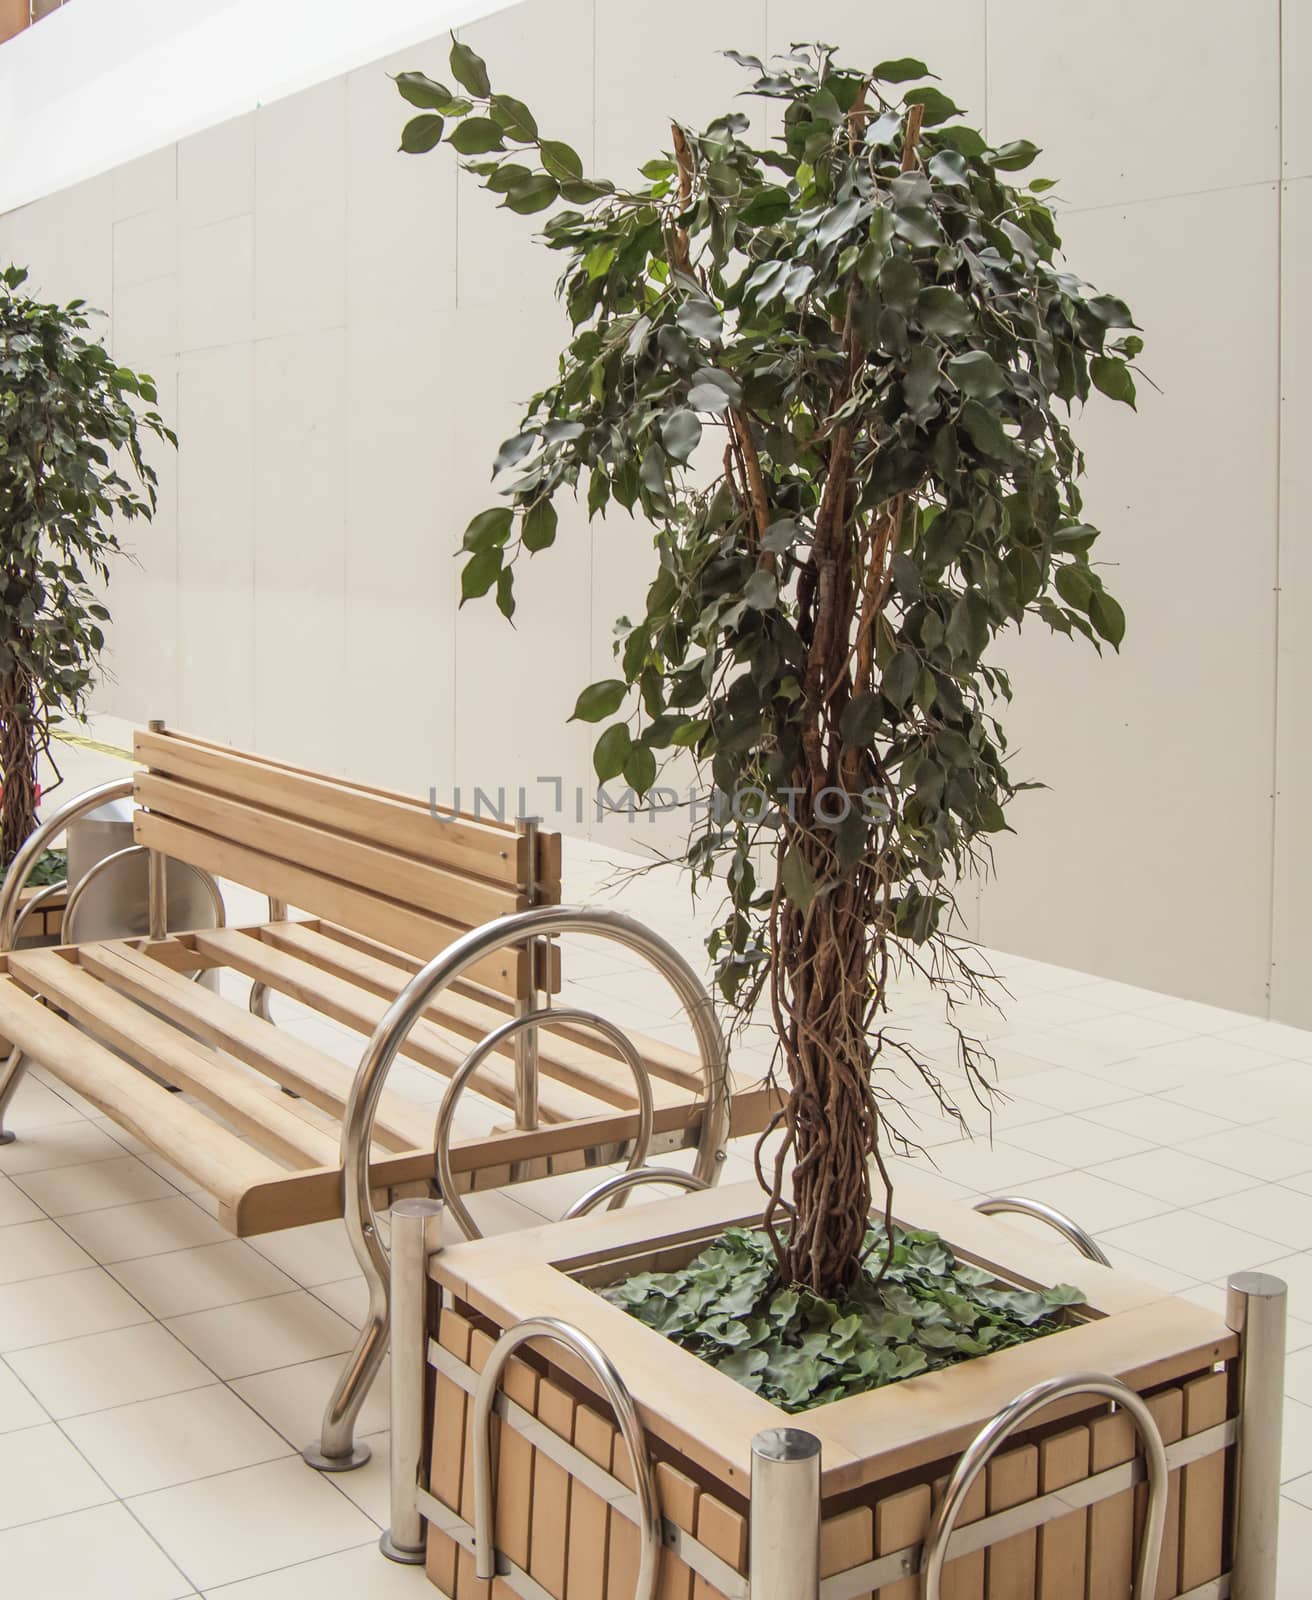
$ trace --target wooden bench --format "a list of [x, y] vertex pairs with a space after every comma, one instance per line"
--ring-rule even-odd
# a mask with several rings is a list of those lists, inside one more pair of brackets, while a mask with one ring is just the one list
[[[270, 897], [271, 920], [257, 926], [195, 930], [0, 955], [0, 1034], [15, 1044], [0, 1081], [2, 1110], [30, 1057], [213, 1196], [223, 1225], [240, 1237], [343, 1216], [342, 1119], [355, 1072], [334, 1056], [193, 980], [204, 970], [223, 967], [362, 1035], [363, 1044], [417, 970], [473, 927], [528, 906], [560, 903], [560, 837], [535, 828], [464, 817], [440, 822], [423, 801], [232, 750], [155, 726], [136, 737], [134, 838], [149, 851], [161, 888], [168, 860], [184, 862]], [[450, 1157], [458, 1186], [473, 1190], [617, 1158], [640, 1131], [640, 1107], [630, 1068], [606, 1039], [564, 1021], [538, 1029], [539, 1105], [531, 1123], [455, 1140]], [[438, 1075], [431, 1100], [487, 1032], [561, 988], [559, 950], [519, 948], [488, 956], [430, 1006], [405, 1043], [403, 1058]], [[434, 1106], [384, 1090], [371, 1149], [370, 1183], [380, 1195], [429, 1191], [435, 1179]], [[656, 1040], [631, 1036], [651, 1077], [656, 1150], [696, 1144], [704, 1090], [699, 1060]], [[515, 1116], [517, 1105], [516, 1043], [509, 1043], [480, 1070], [471, 1087]], [[732, 1132], [761, 1128], [774, 1105], [773, 1093], [758, 1086], [735, 1096]]]

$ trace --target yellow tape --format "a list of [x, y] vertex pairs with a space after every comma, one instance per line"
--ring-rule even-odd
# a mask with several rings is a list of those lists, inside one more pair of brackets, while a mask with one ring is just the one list
[[91, 750], [98, 753], [114, 757], [130, 763], [135, 760], [131, 751], [75, 735], [55, 732], [52, 736], [58, 742]]

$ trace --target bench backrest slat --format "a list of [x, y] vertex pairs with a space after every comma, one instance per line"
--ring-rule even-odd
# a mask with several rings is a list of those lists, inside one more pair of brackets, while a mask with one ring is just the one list
[[[321, 775], [170, 732], [152, 730], [135, 736], [135, 757], [148, 769], [135, 775], [135, 841], [334, 921], [426, 961], [470, 928], [528, 905], [559, 903], [560, 835], [540, 834], [530, 896], [529, 834], [520, 827], [475, 819], [440, 820], [422, 800]], [[520, 953], [508, 950], [484, 965], [476, 980], [517, 997], [527, 992], [527, 963]], [[557, 987], [554, 971], [540, 975], [544, 986]]]

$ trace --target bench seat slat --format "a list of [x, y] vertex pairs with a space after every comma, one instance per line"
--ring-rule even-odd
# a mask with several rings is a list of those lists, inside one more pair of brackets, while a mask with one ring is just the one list
[[[198, 931], [192, 936], [197, 950], [361, 1033], [370, 1034], [388, 1008], [388, 1001], [275, 949], [243, 930]], [[402, 1053], [447, 1078], [457, 1069], [467, 1052], [467, 1043], [422, 1020], [409, 1033]], [[542, 1087], [540, 1110], [544, 1121], [557, 1122], [598, 1115], [605, 1109], [603, 1102], [570, 1086], [554, 1083]], [[471, 1082], [470, 1088], [507, 1107], [514, 1106], [514, 1072], [494, 1060], [488, 1061]]]
[[[162, 1012], [173, 1022], [194, 1032], [210, 1044], [228, 1052], [282, 1086], [288, 1087], [339, 1121], [343, 1114], [353, 1075], [348, 1067], [284, 1030], [280, 1030], [119, 941], [79, 947], [80, 965], [134, 1000]], [[385, 1092], [375, 1129], [378, 1142], [398, 1152], [431, 1144], [432, 1116], [394, 1094]]]
[[47, 949], [11, 955], [8, 969], [36, 993], [49, 998], [110, 1047], [131, 1057], [132, 1061], [192, 1094], [276, 1159], [297, 1168], [313, 1168], [337, 1161], [340, 1141], [309, 1125], [281, 1105], [262, 1094], [252, 1079], [233, 1066], [222, 1061], [154, 1013], [138, 1005], [63, 956]]
[[247, 805], [229, 795], [147, 772], [134, 777], [134, 800], [151, 812], [291, 862], [335, 880], [425, 911], [467, 929], [524, 907], [528, 897], [509, 886], [497, 885], [438, 867], [397, 850], [361, 841], [279, 812]]
[[114, 1120], [208, 1191], [218, 1201], [225, 1225], [235, 1231], [240, 1199], [246, 1190], [285, 1179], [290, 1175], [266, 1155], [254, 1149], [200, 1111], [143, 1076], [107, 1049], [28, 995], [8, 976], [0, 978], [0, 1033]]
[[[371, 953], [343, 943], [301, 922], [270, 923], [261, 931], [261, 939], [376, 994], [395, 997], [413, 974], [397, 953]], [[543, 1073], [589, 1089], [607, 1099], [622, 1091], [621, 1104], [632, 1100], [632, 1078], [606, 1040], [585, 1030], [547, 1023], [540, 1032], [539, 1056]], [[425, 1012], [430, 1019], [469, 1041], [477, 1041], [509, 1015], [489, 997], [478, 998], [451, 988]], [[695, 1057], [629, 1031], [629, 1035], [655, 1079], [664, 1079], [683, 1091], [682, 1098], [701, 1095], [704, 1081]], [[654, 1094], [660, 1099], [660, 1084], [653, 1084]]]

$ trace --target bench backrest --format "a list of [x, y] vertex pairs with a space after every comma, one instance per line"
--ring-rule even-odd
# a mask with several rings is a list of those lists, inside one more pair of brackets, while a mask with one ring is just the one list
[[[133, 753], [144, 768], [134, 779], [134, 841], [426, 960], [470, 928], [531, 904], [560, 903], [560, 836], [466, 816], [443, 821], [424, 800], [339, 779], [177, 733], [154, 729], [136, 734]], [[528, 995], [527, 956], [507, 950], [471, 972], [470, 978], [518, 998]], [[539, 987], [558, 988], [555, 963], [538, 977]]]

